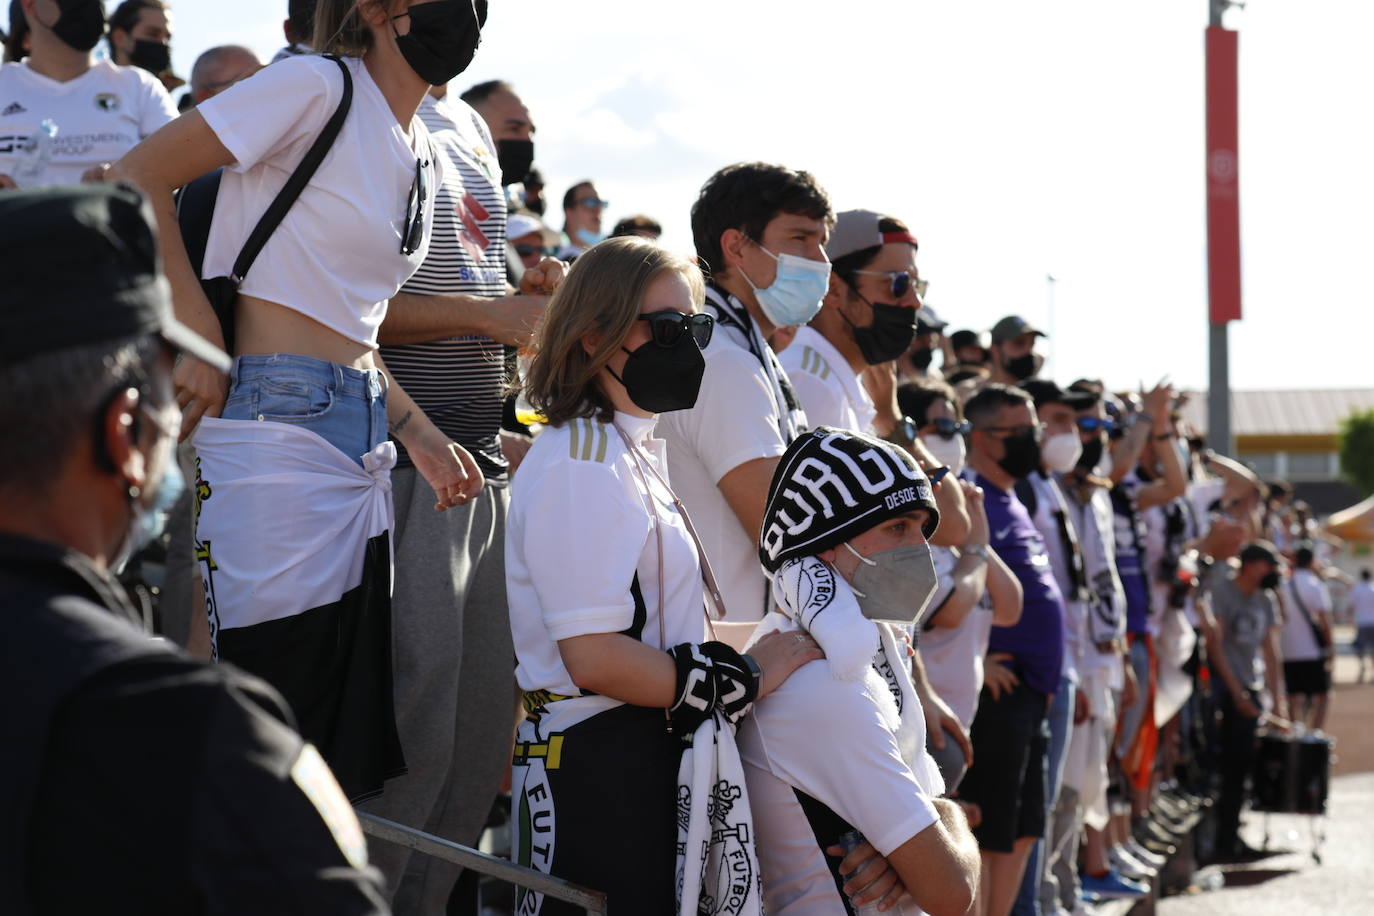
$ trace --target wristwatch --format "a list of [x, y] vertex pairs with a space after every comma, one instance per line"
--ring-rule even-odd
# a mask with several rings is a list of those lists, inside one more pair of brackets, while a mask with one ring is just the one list
[[890, 432], [881, 437], [885, 440], [909, 449], [915, 442], [918, 428], [909, 416], [903, 416], [898, 419]]
[[762, 670], [758, 663], [751, 655], [742, 653], [741, 657], [746, 666], [751, 674], [756, 692], [761, 682], [762, 674]]

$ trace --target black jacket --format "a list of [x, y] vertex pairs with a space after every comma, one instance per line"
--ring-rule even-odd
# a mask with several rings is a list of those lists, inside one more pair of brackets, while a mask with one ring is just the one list
[[289, 709], [271, 687], [228, 666], [209, 666], [144, 635], [120, 585], [78, 553], [53, 545], [0, 533], [0, 913], [21, 914], [88, 912], [146, 914], [249, 913], [377, 914], [387, 912], [376, 871], [363, 867], [366, 846], [347, 804], [318, 757], [293, 731]]

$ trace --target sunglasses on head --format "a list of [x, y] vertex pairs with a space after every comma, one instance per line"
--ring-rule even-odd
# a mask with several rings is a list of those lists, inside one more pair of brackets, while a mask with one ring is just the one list
[[918, 298], [924, 297], [928, 286], [928, 281], [922, 279], [912, 271], [884, 271], [856, 270], [852, 272], [857, 275], [878, 276], [887, 277], [889, 281], [891, 294], [894, 299], [902, 299], [914, 287]]
[[405, 219], [406, 227], [400, 250], [403, 255], [412, 255], [419, 249], [424, 240], [424, 205], [428, 195], [424, 174], [424, 170], [429, 164], [417, 158], [415, 177], [408, 195]]
[[637, 318], [648, 322], [653, 342], [660, 347], [669, 348], [676, 346], [684, 334], [689, 333], [699, 349], [705, 349], [711, 339], [713, 332], [714, 320], [712, 316], [698, 313], [686, 314], [670, 309], [648, 313], [640, 313]]
[[1105, 430], [1109, 435], [1116, 429], [1116, 423], [1112, 420], [1107, 418], [1089, 417], [1081, 417], [1077, 419], [1077, 425], [1080, 430], [1087, 433], [1095, 433], [1101, 430]]
[[966, 435], [971, 429], [971, 424], [966, 420], [957, 421], [946, 417], [939, 417], [929, 421], [935, 433], [945, 439], [952, 439], [956, 435]]

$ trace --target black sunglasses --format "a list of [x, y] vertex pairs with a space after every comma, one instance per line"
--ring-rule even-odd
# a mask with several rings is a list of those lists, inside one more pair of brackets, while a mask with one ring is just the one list
[[649, 322], [653, 342], [661, 347], [670, 348], [677, 345], [685, 333], [690, 333], [698, 348], [705, 349], [712, 337], [714, 320], [712, 316], [698, 313], [686, 314], [669, 309], [648, 313], [640, 313], [637, 318]]
[[545, 246], [537, 245], [515, 245], [514, 249], [517, 255], [522, 258], [537, 254], [544, 256], [548, 256], [552, 254], [551, 250]]
[[966, 435], [971, 429], [970, 423], [966, 420], [957, 421], [946, 417], [932, 418], [929, 422], [934, 428], [935, 433], [945, 439], [950, 440], [956, 435]]
[[1116, 429], [1116, 423], [1112, 420], [1107, 418], [1089, 417], [1081, 417], [1076, 419], [1077, 425], [1080, 430], [1087, 433], [1095, 433], [1100, 430], [1104, 430], [1110, 434]]
[[405, 219], [406, 229], [400, 250], [403, 255], [412, 255], [419, 249], [424, 239], [424, 206], [428, 193], [424, 177], [424, 170], [429, 164], [417, 158], [415, 177], [408, 195]]

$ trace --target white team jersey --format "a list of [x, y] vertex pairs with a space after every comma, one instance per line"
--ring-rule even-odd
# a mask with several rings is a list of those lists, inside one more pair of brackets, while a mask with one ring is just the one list
[[[767, 910], [773, 916], [830, 916], [846, 912], [823, 848], [849, 829], [857, 829], [885, 856], [939, 819], [933, 800], [945, 790], [937, 767], [925, 749], [925, 718], [912, 686], [906, 657], [890, 663], [887, 648], [880, 650], [863, 679], [836, 681], [826, 660], [811, 661], [792, 674], [778, 689], [759, 701], [740, 725], [738, 742], [755, 819]], [[775, 612], [762, 620], [758, 633], [794, 626]], [[884, 646], [901, 645], [888, 624], [878, 625], [889, 633]], [[920, 912], [908, 902], [898, 915]]]
[[[921, 631], [918, 643], [918, 649], [930, 686], [946, 703], [966, 728], [970, 727], [975, 715], [983, 681], [983, 666], [994, 616], [991, 605], [984, 595], [955, 627], [934, 627]], [[932, 545], [931, 552], [937, 575], [938, 586], [925, 619], [929, 622], [953, 592], [953, 575], [958, 559], [951, 550]]]
[[826, 426], [870, 434], [876, 412], [872, 401], [857, 375], [830, 341], [809, 326], [802, 326], [791, 343], [778, 357], [794, 387], [798, 399], [811, 427]]
[[[178, 116], [175, 105], [159, 81], [141, 68], [117, 66], [106, 60], [97, 62], [77, 78], [62, 83], [33, 71], [25, 61], [0, 65], [0, 173], [10, 175], [21, 188], [80, 183], [84, 172], [101, 164], [115, 162], [147, 136]], [[50, 141], [37, 139], [45, 122], [50, 122], [56, 133]]]
[[[697, 552], [670, 495], [647, 468], [642, 478], [613, 426], [582, 418], [542, 431], [513, 480], [505, 543], [507, 593], [519, 684], [548, 712], [542, 723], [555, 732], [619, 703], [604, 697], [583, 696], [562, 662], [558, 641], [582, 635], [624, 632], [657, 649], [706, 640], [704, 592]], [[665, 477], [662, 440], [652, 439], [654, 421], [616, 413], [616, 422]], [[665, 642], [659, 640], [659, 558], [650, 505], [658, 518], [663, 538]]]

